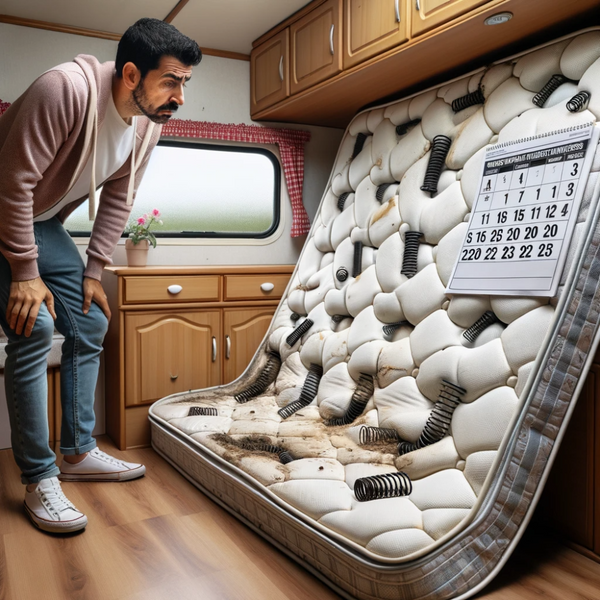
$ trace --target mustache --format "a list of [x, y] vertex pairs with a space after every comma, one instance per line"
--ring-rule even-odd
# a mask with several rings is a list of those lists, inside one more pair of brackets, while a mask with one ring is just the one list
[[176, 112], [178, 110], [179, 106], [176, 101], [172, 101], [172, 102], [165, 104], [161, 106], [156, 109], [157, 112], [164, 110], [167, 110], [172, 112]]

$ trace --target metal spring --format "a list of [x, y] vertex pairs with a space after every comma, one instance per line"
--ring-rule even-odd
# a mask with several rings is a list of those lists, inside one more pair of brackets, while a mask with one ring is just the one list
[[385, 183], [379, 186], [378, 187], [376, 193], [376, 198], [380, 204], [381, 203], [382, 203], [385, 192], [390, 186], [395, 185], [398, 183], [396, 182], [393, 182], [389, 183]]
[[449, 150], [452, 142], [450, 138], [444, 135], [436, 135], [433, 140], [431, 152], [423, 184], [420, 189], [426, 192], [430, 192], [433, 196], [437, 191], [437, 185]]
[[350, 158], [355, 159], [362, 150], [364, 146], [364, 144], [367, 138], [367, 135], [363, 133], [359, 133], [357, 136], [354, 147], [352, 157]]
[[390, 440], [394, 441], [398, 441], [398, 435], [396, 429], [383, 428], [368, 426], [362, 426], [359, 431], [359, 444], [362, 445], [374, 443], [380, 441]]
[[345, 202], [348, 197], [350, 193], [351, 192], [345, 192], [340, 195], [337, 202], [338, 209], [343, 212]]
[[233, 396], [238, 403], [245, 403], [264, 392], [266, 389], [276, 378], [281, 366], [281, 358], [278, 352], [274, 351], [271, 351], [268, 356], [267, 363], [254, 383], [252, 383], [248, 388]]
[[336, 277], [338, 281], [343, 282], [347, 280], [349, 274], [348, 270], [344, 267], [340, 267], [336, 272]]
[[422, 232], [414, 231], [407, 231], [405, 234], [405, 245], [401, 273], [411, 279], [417, 272], [417, 265], [418, 253]]
[[323, 368], [319, 365], [311, 363], [310, 367], [301, 391], [299, 398], [295, 401], [280, 409], [278, 413], [282, 419], [286, 419], [296, 412], [309, 405], [317, 394], [319, 383], [323, 373]]
[[353, 273], [353, 277], [356, 277], [361, 274], [362, 268], [362, 254], [363, 246], [362, 242], [355, 242], [354, 245]]
[[290, 453], [288, 451], [282, 450], [279, 454], [279, 458], [281, 463], [284, 464], [288, 464], [288, 463], [293, 461], [294, 459]]
[[401, 327], [410, 323], [406, 320], [398, 322], [384, 325], [382, 328], [384, 335], [389, 336], [393, 335], [394, 332]]
[[353, 422], [357, 417], [361, 415], [373, 394], [374, 390], [374, 383], [372, 375], [361, 374], [356, 389], [353, 394], [346, 412], [342, 417], [331, 419], [325, 422], [325, 426], [340, 426], [347, 425]]
[[471, 106], [482, 104], [485, 102], [485, 98], [480, 87], [475, 91], [467, 94], [463, 96], [452, 101], [451, 105], [452, 109], [455, 113], [459, 112]]
[[481, 333], [488, 327], [494, 323], [499, 322], [498, 317], [491, 311], [486, 311], [475, 323], [463, 332], [463, 337], [470, 342], [474, 342]]
[[412, 483], [409, 476], [403, 472], [396, 472], [360, 478], [355, 481], [354, 488], [354, 492], [357, 500], [361, 502], [378, 499], [406, 496], [412, 494]]
[[466, 393], [465, 389], [445, 380], [442, 380], [442, 388], [438, 396], [438, 400], [435, 404], [424, 426], [422, 433], [415, 444], [408, 442], [401, 442], [398, 446], [398, 454], [402, 455], [435, 443], [443, 438], [446, 434], [449, 428], [452, 416], [454, 411], [461, 401], [461, 397]]
[[396, 126], [396, 132], [398, 136], [402, 136], [406, 134], [413, 128], [421, 122], [421, 119], [415, 119], [403, 124]]
[[269, 453], [278, 454], [281, 464], [287, 464], [293, 461], [294, 459], [289, 452], [282, 447], [270, 444], [246, 442], [242, 442], [239, 444], [241, 448], [251, 451], [260, 451]]
[[286, 342], [290, 347], [294, 346], [297, 341], [311, 328], [314, 323], [312, 320], [307, 318], [298, 325], [290, 335], [286, 338]]
[[300, 315], [298, 313], [294, 312], [292, 312], [290, 316], [290, 320], [291, 320], [294, 322], [298, 321], [300, 319]]
[[560, 74], [554, 74], [538, 93], [532, 98], [532, 103], [541, 108], [543, 108], [548, 99], [555, 90], [563, 84], [569, 80], [566, 77]]
[[591, 96], [589, 92], [585, 91], [581, 91], [574, 96], [567, 102], [566, 107], [571, 113], [580, 112], [588, 107]]
[[217, 408], [191, 406], [187, 416], [218, 416], [218, 412]]

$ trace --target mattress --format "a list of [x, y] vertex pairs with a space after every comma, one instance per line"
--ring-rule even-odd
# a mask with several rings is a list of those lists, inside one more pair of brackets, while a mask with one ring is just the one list
[[600, 30], [590, 29], [558, 40], [415, 95], [358, 113], [347, 129], [316, 216], [293, 275], [262, 344], [244, 374], [232, 384], [168, 396], [150, 407], [153, 447], [202, 490], [344, 595], [362, 599], [468, 598], [488, 583], [505, 563], [532, 515], [598, 341], [598, 282], [599, 278], [598, 175], [600, 167], [596, 121], [600, 115]]

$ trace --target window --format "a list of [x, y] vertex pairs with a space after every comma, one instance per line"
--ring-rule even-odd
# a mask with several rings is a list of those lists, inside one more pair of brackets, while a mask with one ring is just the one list
[[[137, 217], [156, 208], [160, 210], [163, 226], [154, 230], [158, 237], [213, 237], [266, 238], [278, 228], [280, 216], [280, 166], [274, 154], [267, 150], [255, 148], [163, 141], [155, 148], [135, 200], [132, 216]], [[73, 212], [64, 225], [72, 236], [89, 236], [94, 222], [89, 221], [87, 202]]]

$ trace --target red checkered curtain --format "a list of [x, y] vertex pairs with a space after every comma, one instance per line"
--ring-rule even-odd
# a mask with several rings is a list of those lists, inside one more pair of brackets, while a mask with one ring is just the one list
[[[311, 135], [309, 131], [303, 130], [281, 129], [270, 128], [241, 124], [237, 125], [175, 119], [171, 119], [162, 129], [162, 137], [169, 137], [192, 138], [266, 144], [275, 144], [279, 146], [285, 178], [292, 207], [293, 219], [291, 230], [291, 237], [297, 237], [309, 232], [310, 226], [309, 219], [303, 204], [302, 195], [304, 172], [304, 144], [310, 140]], [[0, 116], [6, 111], [11, 104], [0, 101]]]
[[304, 144], [310, 140], [311, 133], [304, 130], [274, 129], [252, 125], [239, 124], [239, 125], [171, 119], [163, 128], [162, 137], [181, 137], [267, 144], [275, 144], [279, 146], [285, 178], [292, 207], [293, 219], [291, 231], [291, 237], [297, 237], [307, 233], [310, 228], [309, 219], [303, 204], [302, 195], [304, 172]]

